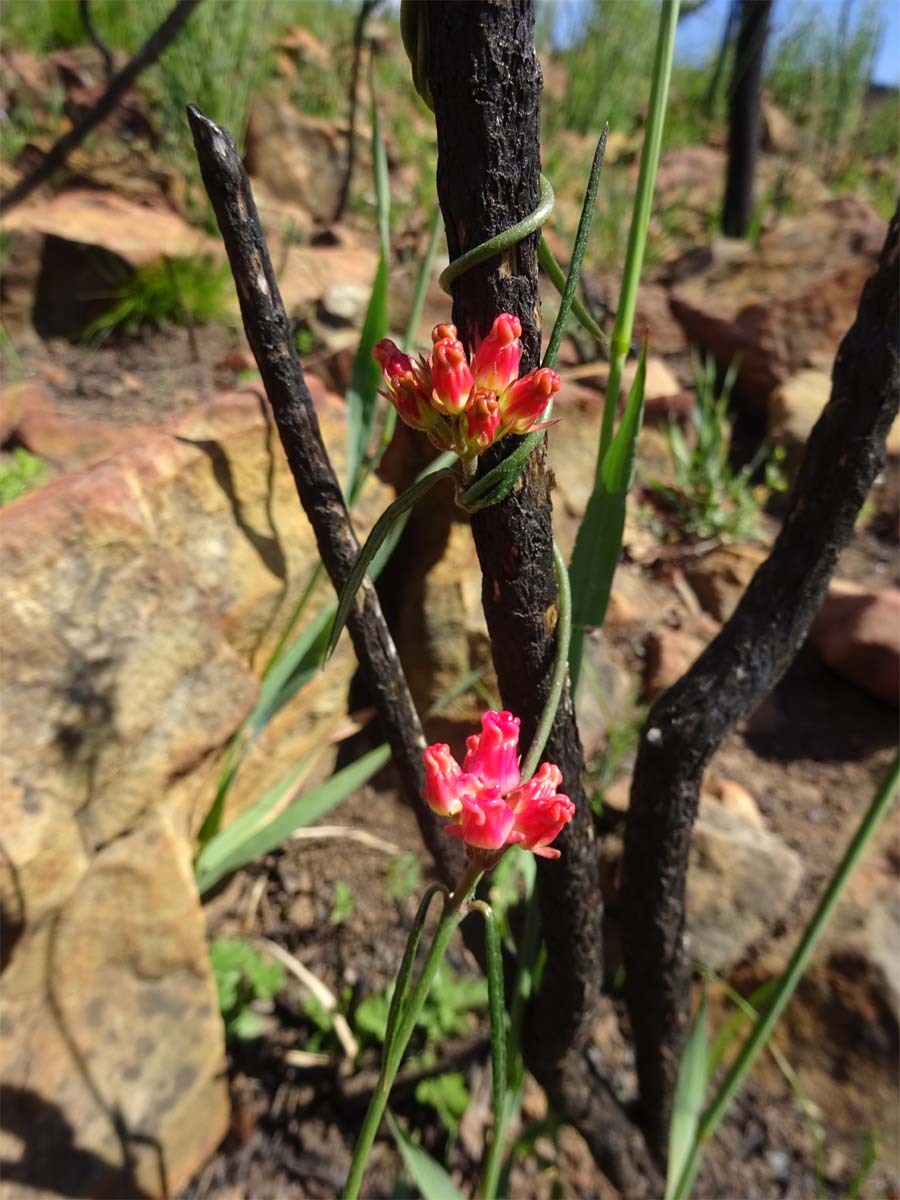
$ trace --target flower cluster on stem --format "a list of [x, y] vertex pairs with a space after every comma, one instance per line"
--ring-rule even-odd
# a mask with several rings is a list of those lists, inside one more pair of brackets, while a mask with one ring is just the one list
[[434, 812], [451, 820], [445, 831], [465, 842], [470, 860], [488, 870], [509, 847], [516, 845], [546, 858], [559, 858], [559, 851], [549, 846], [575, 812], [573, 803], [557, 790], [563, 780], [559, 767], [545, 762], [530, 780], [521, 782], [518, 753], [519, 719], [508, 712], [487, 711], [482, 718], [482, 732], [467, 738], [467, 752], [461, 767], [446, 744], [433, 744], [425, 750], [426, 787], [425, 799]]
[[427, 434], [434, 445], [443, 451], [454, 451], [464, 460], [472, 460], [508, 433], [525, 434], [543, 426], [537, 423], [560, 384], [559, 376], [550, 368], [537, 368], [518, 378], [521, 355], [521, 324], [518, 318], [506, 312], [496, 318], [489, 334], [480, 342], [470, 360], [453, 324], [438, 324], [432, 332], [432, 352], [415, 359], [401, 351], [391, 339], [383, 339], [372, 351], [381, 368], [386, 387], [384, 392], [406, 424]]

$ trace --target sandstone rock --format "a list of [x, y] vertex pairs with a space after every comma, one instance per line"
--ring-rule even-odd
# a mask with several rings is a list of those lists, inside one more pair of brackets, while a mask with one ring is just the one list
[[766, 551], [751, 545], [723, 545], [705, 556], [685, 565], [685, 576], [703, 608], [717, 620], [723, 622], [729, 619], [756, 570], [767, 557]]
[[900, 589], [887, 587], [868, 591], [836, 580], [831, 586], [811, 629], [810, 640], [833, 671], [887, 703], [900, 706]]
[[720, 629], [718, 623], [703, 612], [696, 616], [685, 616], [680, 628], [669, 628], [661, 624], [649, 634], [645, 644], [646, 658], [643, 693], [645, 699], [651, 700], [678, 681]]
[[[4, 1127], [20, 1134], [24, 1151], [4, 1154], [5, 1183], [33, 1183], [60, 1195], [170, 1195], [212, 1151], [227, 1127], [228, 1108], [222, 1027], [205, 947], [203, 917], [192, 882], [191, 860], [187, 845], [169, 815], [161, 810], [148, 815], [135, 830], [103, 847], [89, 865], [74, 855], [64, 907], [35, 925], [16, 948], [3, 979], [4, 1000], [0, 1044], [4, 1089]], [[75, 817], [68, 813], [64, 825], [78, 842]]]
[[596, 758], [606, 745], [611, 731], [632, 717], [637, 686], [628, 670], [622, 651], [616, 646], [601, 628], [590, 632], [585, 636], [583, 664], [576, 699], [577, 723], [587, 762]]
[[793, 375], [775, 389], [770, 396], [767, 407], [767, 422], [770, 435], [775, 442], [785, 446], [789, 453], [797, 457], [805, 447], [807, 439], [828, 401], [831, 393], [831, 378], [827, 371], [808, 369]]
[[152, 207], [134, 203], [115, 193], [83, 189], [69, 189], [50, 199], [17, 206], [0, 220], [3, 230], [16, 231], [25, 230], [71, 243], [105, 250], [133, 268], [163, 259], [189, 257], [199, 254], [224, 253], [214, 239], [190, 226], [179, 216], [161, 206]]
[[278, 284], [287, 310], [291, 315], [310, 314], [336, 278], [346, 287], [353, 285], [370, 290], [375, 276], [378, 255], [370, 240], [347, 230], [336, 243], [327, 245], [289, 245], [284, 251], [279, 265]]
[[94, 420], [75, 420], [57, 413], [33, 409], [22, 417], [18, 425], [17, 438], [31, 452], [45, 459], [58, 470], [75, 471], [97, 463], [153, 434], [152, 427], [137, 425], [118, 425]]
[[695, 825], [687, 882], [688, 954], [714, 970], [722, 971], [738, 962], [778, 917], [784, 915], [797, 891], [803, 871], [799, 856], [771, 833], [711, 800], [707, 800]]
[[360, 327], [364, 318], [371, 292], [371, 284], [348, 282], [341, 280], [331, 284], [321, 299], [319, 306], [319, 314], [322, 319], [330, 324]]
[[311, 116], [302, 112], [285, 98], [261, 93], [254, 98], [246, 139], [246, 159], [248, 171], [252, 176], [261, 177], [274, 196], [300, 204], [317, 220], [329, 221], [334, 213], [346, 166], [347, 139], [332, 120]]
[[17, 434], [22, 423], [25, 419], [36, 414], [45, 416], [51, 412], [53, 405], [52, 399], [46, 388], [38, 381], [33, 379], [27, 379], [6, 385], [0, 391], [0, 444], [4, 444]]
[[111, 192], [73, 188], [47, 200], [40, 200], [17, 207], [0, 220], [0, 227], [16, 236], [42, 237], [40, 274], [34, 286], [33, 323], [42, 337], [78, 335], [110, 306], [121, 283], [135, 268], [168, 259], [198, 256], [223, 257], [221, 244], [188, 225], [184, 219], [165, 207], [144, 205]]
[[[679, 285], [671, 295], [671, 308], [691, 342], [712, 355], [723, 369], [740, 356], [737, 393], [747, 404], [764, 413], [771, 390], [800, 370], [811, 367], [829, 372], [841, 338], [853, 322], [863, 284], [873, 271], [885, 234], [884, 222], [864, 204], [850, 195], [828, 201], [807, 216], [783, 220], [752, 247], [743, 249], [737, 257], [710, 265]], [[824, 261], [820, 250], [823, 244], [830, 248]]]
[[[160, 1154], [166, 1163], [170, 1192], [200, 1164], [224, 1131], [227, 1116], [222, 1036], [192, 873], [193, 835], [214, 797], [225, 745], [258, 695], [255, 674], [278, 640], [316, 563], [315, 545], [275, 433], [253, 393], [231, 393], [203, 405], [84, 472], [64, 474], [11, 507], [0, 524], [0, 555], [5, 589], [2, 625], [7, 680], [3, 706], [0, 902], [4, 913], [4, 1022], [0, 1031], [0, 1075], [11, 1090], [3, 1114], [40, 1129], [23, 1161], [17, 1145], [7, 1178], [44, 1179], [59, 1191], [82, 1186], [86, 1195], [161, 1194]], [[353, 661], [345, 639], [330, 667], [293, 700], [253, 746], [229, 798], [238, 812], [312, 749], [320, 750], [318, 774], [330, 770], [329, 733], [344, 716]], [[343, 407], [313, 382], [321, 425], [339, 474], [345, 469]], [[132, 1141], [136, 1181], [122, 1178], [123, 1153], [114, 1128], [119, 1116]], [[362, 533], [387, 500], [374, 480], [359, 511]]]
[[704, 780], [701, 793], [701, 812], [704, 805], [714, 801], [722, 808], [745, 821], [762, 829], [764, 825], [763, 819], [755, 800], [748, 790], [734, 780], [713, 777]]
[[800, 130], [778, 107], [768, 100], [763, 100], [761, 113], [762, 123], [761, 135], [762, 147], [765, 151], [785, 156], [795, 156], [802, 150], [802, 135]]

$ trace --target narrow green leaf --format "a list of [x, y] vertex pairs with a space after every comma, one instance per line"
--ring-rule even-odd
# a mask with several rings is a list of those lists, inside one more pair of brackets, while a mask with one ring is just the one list
[[[226, 875], [280, 846], [296, 829], [313, 823], [368, 780], [389, 761], [391, 754], [390, 748], [383, 744], [333, 775], [327, 780], [286, 807], [276, 818], [254, 833], [229, 854], [215, 860], [196, 876], [198, 889], [202, 895]], [[288, 790], [284, 780], [278, 786]], [[296, 778], [297, 767], [292, 771]]]
[[459, 495], [458, 503], [470, 513], [497, 503], [507, 495], [515, 485], [529, 456], [542, 440], [544, 433], [540, 431], [528, 435], [521, 439], [513, 451], [495, 467], [479, 479]]
[[337, 606], [336, 599], [332, 599], [322, 608], [289, 646], [261, 682], [259, 699], [247, 719], [248, 727], [255, 737], [280, 710], [314, 674], [318, 668], [322, 652]]
[[542, 366], [553, 368], [556, 364], [559, 348], [576, 294], [592, 224], [601, 169], [608, 136], [608, 123], [604, 128], [595, 151], [572, 252], [569, 270], [561, 295], [561, 301], [557, 316], [543, 360]]
[[643, 419], [646, 372], [647, 348], [646, 342], [642, 348], [637, 370], [629, 394], [622, 420], [605, 456], [601, 468], [601, 481], [608, 492], [627, 492], [632, 486], [637, 455], [638, 441]]
[[703, 1107], [707, 1081], [707, 1063], [709, 1039], [706, 990], [703, 994], [680, 1064], [669, 1133], [668, 1169], [665, 1200], [671, 1200], [693, 1147]]
[[[572, 590], [573, 624], [577, 630], [601, 626], [605, 618], [614, 576], [620, 553], [625, 521], [627, 494], [633, 480], [638, 438], [642, 422], [646, 358], [646, 346], [643, 351], [620, 425], [603, 461], [598, 483], [590, 497], [577, 536], [569, 573]], [[573, 684], [577, 682], [580, 667], [581, 637], [574, 637], [570, 656], [570, 668]]]
[[507, 1037], [502, 954], [501, 943], [496, 917], [491, 906], [485, 903], [479, 908], [484, 917], [485, 931], [486, 966], [490, 1021], [490, 1033], [492, 1068], [492, 1091], [494, 1136], [502, 1136], [503, 1116], [507, 1085]]
[[423, 1200], [463, 1200], [462, 1195], [445, 1169], [423, 1149], [413, 1143], [397, 1124], [389, 1112], [385, 1116], [405, 1164]]
[[436, 483], [445, 478], [456, 478], [455, 471], [448, 467], [430, 473], [421, 478], [397, 498], [378, 518], [358, 556], [347, 582], [340, 595], [337, 610], [325, 652], [325, 661], [332, 654], [349, 614], [356, 595], [376, 554], [398, 523], [407, 516], [415, 505]]
[[[539, 264], [555, 287], [562, 296], [566, 283], [566, 275], [561, 266], [557, 261], [543, 235], [539, 241], [538, 254]], [[596, 322], [576, 294], [572, 301], [572, 312], [587, 333], [598, 341], [604, 344], [608, 343], [608, 337]]]
[[372, 355], [373, 347], [386, 336], [388, 324], [388, 267], [383, 253], [379, 261], [346, 396], [348, 441], [348, 462], [345, 496], [351, 493], [357, 473], [363, 461], [371, 440], [377, 406], [378, 389], [381, 383], [381, 370]]
[[308, 754], [273, 786], [265, 791], [258, 801], [209, 839], [202, 848], [195, 861], [195, 874], [200, 878], [216, 873], [219, 864], [226, 861], [256, 832], [271, 810], [288, 794], [309, 764], [314, 755]]
[[427, 914], [434, 896], [446, 890], [440, 884], [432, 884], [426, 891], [419, 905], [412, 927], [408, 936], [390, 1005], [383, 1042], [383, 1058], [385, 1062], [390, 1061], [398, 1022], [406, 1001], [416, 955], [421, 939]]

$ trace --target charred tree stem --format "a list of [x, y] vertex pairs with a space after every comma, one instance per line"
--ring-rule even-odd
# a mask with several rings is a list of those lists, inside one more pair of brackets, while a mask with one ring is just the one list
[[685, 877], [703, 770], [723, 740], [761, 701], [787, 669], [806, 636], [867, 493], [883, 463], [886, 435], [898, 411], [900, 347], [898, 343], [898, 214], [894, 214], [877, 270], [864, 288], [855, 323], [843, 339], [834, 365], [831, 398], [812, 433], [783, 526], [767, 560], [757, 571], [731, 619], [687, 673], [652, 707], [638, 749], [626, 834], [623, 897], [626, 994], [636, 1046], [642, 1110], [649, 1141], [660, 1160], [664, 1159], [674, 1086], [689, 1015], [689, 969], [683, 946]]
[[103, 61], [105, 77], [108, 82], [113, 78], [115, 71], [114, 57], [109, 47], [101, 37], [93, 22], [89, 0], [79, 0], [79, 11], [85, 31], [89, 39], [99, 52]]
[[349, 117], [347, 148], [347, 163], [339, 197], [332, 220], [336, 223], [342, 219], [348, 202], [356, 158], [357, 140], [358, 92], [364, 44], [365, 25], [369, 17], [378, 7], [382, 0], [362, 0], [354, 27], [352, 71], [348, 97]]
[[[437, 185], [452, 260], [511, 226], [535, 210], [540, 188], [539, 101], [542, 79], [534, 48], [534, 15], [531, 0], [479, 0], [463, 4], [434, 0], [426, 6], [429, 37], [427, 72], [437, 125], [438, 153]], [[571, 699], [566, 688], [543, 756], [559, 765], [577, 814], [560, 838], [561, 860], [539, 864], [539, 896], [548, 955], [541, 992], [529, 1017], [536, 1035], [526, 1039], [528, 1064], [556, 1106], [585, 1135], [602, 1169], [632, 1197], [653, 1186], [653, 1171], [641, 1139], [608, 1090], [598, 1084], [583, 1056], [598, 1005], [601, 976], [601, 906], [593, 825], [582, 779], [584, 764]], [[554, 575], [550, 491], [544, 442], [528, 462], [518, 486], [506, 500], [473, 516], [472, 528], [483, 576], [483, 602], [502, 699], [521, 718], [523, 745], [534, 739], [554, 662], [558, 594]], [[536, 232], [493, 258], [473, 267], [453, 282], [453, 320], [468, 346], [487, 332], [498, 313], [513, 312], [522, 321], [523, 372], [539, 364], [540, 320]], [[481, 460], [482, 474], [513, 448], [510, 437]]]
[[108, 117], [140, 73], [147, 67], [156, 61], [181, 30], [201, 0], [178, 0], [170, 13], [134, 56], [110, 81], [106, 89], [97, 102], [74, 126], [55, 143], [41, 162], [29, 173], [22, 178], [0, 198], [0, 213], [8, 211], [23, 200], [64, 165], [70, 153], [83, 143], [88, 134]]
[[[203, 181], [216, 215], [235, 280], [246, 334], [258, 365], [302, 505], [312, 525], [323, 565], [339, 593], [347, 580], [360, 550], [336, 475], [327, 454], [276, 281], [249, 182], [231, 136], [190, 105], [188, 114]], [[442, 832], [440, 823], [420, 800], [423, 789], [425, 736], [373, 585], [366, 578], [348, 622], [351, 639], [386, 734], [408, 799], [412, 802], [426, 844], [448, 885], [460, 877], [464, 868], [461, 852]]]
[[722, 229], [726, 237], [743, 238], [746, 234], [753, 215], [754, 200], [753, 191], [759, 140], [764, 58], [772, 0], [741, 0], [740, 23], [736, 42], [734, 72], [729, 97], [729, 148], [725, 196], [723, 206]]

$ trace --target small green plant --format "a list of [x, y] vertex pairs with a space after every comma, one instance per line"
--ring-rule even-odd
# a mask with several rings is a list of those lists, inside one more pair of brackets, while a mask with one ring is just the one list
[[[786, 486], [781, 468], [784, 450], [764, 444], [750, 462], [737, 471], [730, 466], [729, 457], [731, 436], [727, 410], [737, 371], [736, 362], [728, 369], [720, 391], [716, 393], [716, 368], [714, 360], [708, 358], [702, 367], [695, 360], [695, 374], [697, 401], [692, 414], [693, 437], [690, 445], [677, 421], [671, 420], [666, 434], [675, 478], [675, 487], [653, 480], [651, 485], [676, 520], [680, 536], [686, 540], [746, 541], [759, 536], [758, 520], [761, 504], [761, 491], [782, 491]], [[758, 489], [752, 481], [761, 466], [764, 470], [764, 486]]]
[[217, 990], [219, 1007], [223, 1017], [227, 1037], [245, 1039], [256, 1037], [260, 1030], [260, 1021], [251, 1006], [257, 1001], [271, 1000], [284, 985], [284, 972], [280, 963], [269, 961], [246, 941], [240, 939], [218, 938], [210, 945], [210, 957]]
[[343, 925], [353, 913], [355, 904], [352, 894], [346, 884], [341, 881], [336, 881], [334, 885], [335, 898], [330, 918], [330, 923], [335, 926]]
[[45, 481], [47, 473], [46, 464], [42, 458], [33, 454], [23, 447], [16, 447], [0, 461], [0, 505], [8, 504], [27, 492], [36, 488]]
[[385, 888], [388, 899], [401, 901], [418, 892], [420, 888], [422, 879], [422, 869], [418, 859], [413, 853], [407, 853], [392, 861], [387, 871]]
[[99, 339], [114, 334], [132, 336], [145, 326], [185, 325], [192, 326], [221, 318], [225, 313], [232, 284], [228, 266], [203, 255], [151, 263], [121, 275], [111, 282], [111, 290], [105, 295], [111, 302], [109, 308], [88, 325], [84, 332], [85, 340]]

